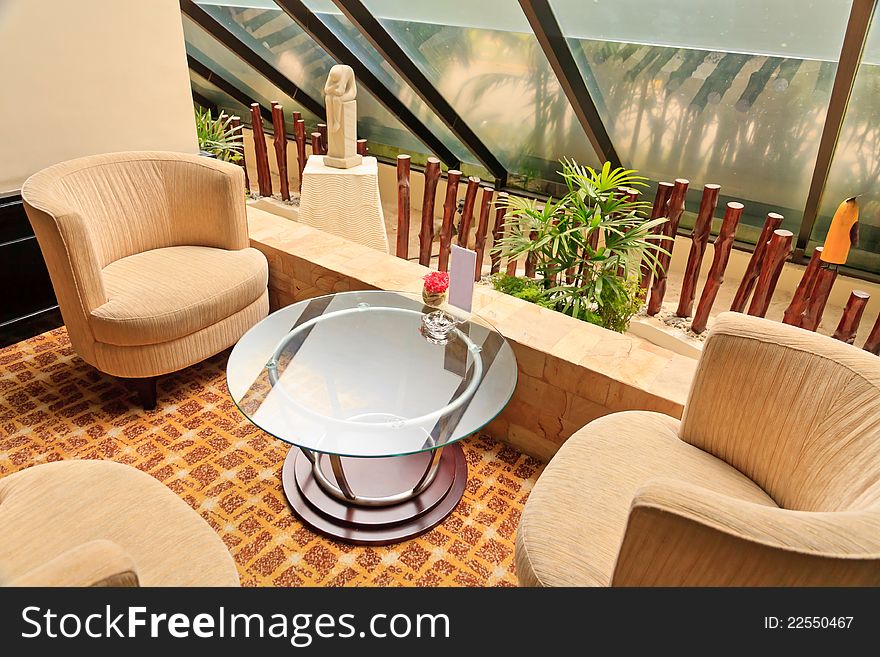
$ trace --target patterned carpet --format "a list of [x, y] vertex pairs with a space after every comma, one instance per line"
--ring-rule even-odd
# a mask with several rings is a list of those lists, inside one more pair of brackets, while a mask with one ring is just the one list
[[463, 443], [469, 466], [469, 478], [464, 497], [452, 515], [430, 532], [414, 540], [383, 548], [342, 545], [317, 536], [303, 526], [292, 516], [280, 486], [280, 472], [288, 446], [259, 430], [243, 418], [230, 400], [225, 387], [225, 353], [160, 381], [159, 409], [146, 413], [135, 404], [133, 396], [119, 381], [98, 372], [76, 357], [63, 327], [0, 350], [0, 477], [35, 464], [63, 459], [109, 459], [137, 467], [164, 483], [204, 517], [222, 538], [235, 558], [243, 585], [250, 586], [439, 586], [480, 586], [515, 585], [513, 542], [522, 506], [543, 464], [485, 436], [473, 436]]

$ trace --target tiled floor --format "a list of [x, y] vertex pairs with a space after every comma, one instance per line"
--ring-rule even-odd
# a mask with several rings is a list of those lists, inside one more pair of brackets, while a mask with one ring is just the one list
[[221, 536], [235, 558], [243, 585], [322, 586], [351, 585], [489, 585], [514, 585], [513, 543], [523, 504], [541, 469], [541, 463], [487, 437], [475, 436], [463, 442], [469, 465], [469, 478], [464, 497], [452, 515], [423, 537], [385, 548], [356, 547], [327, 541], [305, 528], [292, 516], [282, 492], [279, 475], [288, 446], [260, 431], [241, 416], [225, 391], [225, 353], [160, 381], [160, 404], [156, 411], [146, 412], [138, 408], [121, 382], [94, 370], [74, 354], [63, 327], [0, 351], [0, 476], [40, 463], [62, 459], [111, 459], [140, 468], [167, 485], [204, 517]]

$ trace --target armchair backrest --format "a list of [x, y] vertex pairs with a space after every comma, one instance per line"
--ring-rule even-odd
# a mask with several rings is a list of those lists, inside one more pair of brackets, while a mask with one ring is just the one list
[[24, 204], [45, 260], [68, 333], [75, 349], [86, 361], [94, 364], [94, 340], [89, 323], [90, 312], [107, 301], [100, 270], [118, 259], [148, 250], [170, 246], [191, 245], [233, 249], [247, 248], [248, 240], [243, 173], [240, 167], [208, 158], [174, 152], [121, 152], [82, 158], [54, 165], [31, 176], [21, 188]]
[[[34, 175], [26, 182], [22, 192], [25, 201], [50, 213], [59, 221], [70, 215], [77, 215], [93, 247], [100, 269], [121, 258], [151, 249], [180, 245], [225, 246], [228, 236], [220, 234], [213, 218], [217, 212], [240, 212], [244, 224], [243, 181], [240, 167], [189, 154], [165, 152], [124, 152], [86, 157], [56, 165]], [[230, 179], [242, 181], [240, 185], [230, 184]], [[246, 241], [237, 248], [247, 247]]]
[[880, 508], [880, 358], [833, 339], [783, 324], [736, 313], [726, 313], [718, 318], [704, 347], [682, 421], [681, 438], [727, 462], [755, 481], [784, 509], [806, 511], [838, 511]]

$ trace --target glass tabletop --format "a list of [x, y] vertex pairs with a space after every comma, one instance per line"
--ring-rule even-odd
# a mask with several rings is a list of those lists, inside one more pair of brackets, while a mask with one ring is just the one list
[[446, 306], [442, 309], [454, 318], [454, 325], [445, 337], [427, 331], [422, 318], [436, 309], [423, 305], [422, 297], [402, 292], [362, 291], [333, 294], [299, 302], [274, 312], [247, 332], [234, 348], [227, 363], [227, 385], [237, 407], [257, 426], [283, 441], [317, 452], [357, 457], [383, 457], [410, 454], [438, 448], [474, 433], [494, 418], [508, 402], [516, 386], [517, 366], [511, 346], [489, 323], [476, 315]]

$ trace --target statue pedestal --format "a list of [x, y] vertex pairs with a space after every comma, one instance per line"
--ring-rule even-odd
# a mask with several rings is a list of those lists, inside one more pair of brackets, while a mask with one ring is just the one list
[[388, 253], [389, 249], [387, 236], [379, 193], [377, 161], [375, 157], [365, 157], [360, 165], [345, 169], [329, 167], [324, 164], [324, 156], [312, 155], [308, 159], [303, 173], [299, 215], [299, 221], [324, 231]]
[[340, 158], [334, 157], [327, 155], [323, 156], [323, 162], [325, 166], [338, 169], [349, 169], [360, 165], [363, 163], [363, 159], [361, 155], [357, 154], [352, 156]]

